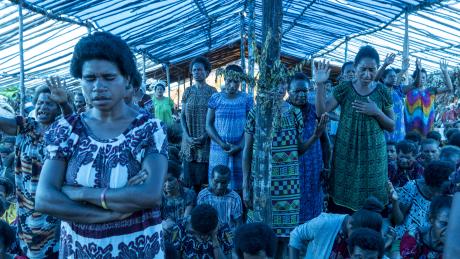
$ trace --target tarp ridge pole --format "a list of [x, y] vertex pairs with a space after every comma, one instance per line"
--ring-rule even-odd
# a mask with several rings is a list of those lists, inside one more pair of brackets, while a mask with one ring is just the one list
[[25, 93], [25, 78], [24, 63], [23, 34], [23, 28], [24, 30], [23, 21], [23, 20], [22, 0], [19, 0], [18, 3], [19, 26], [19, 57], [20, 73], [19, 77], [20, 97], [20, 114], [25, 117], [25, 100], [26, 102]]

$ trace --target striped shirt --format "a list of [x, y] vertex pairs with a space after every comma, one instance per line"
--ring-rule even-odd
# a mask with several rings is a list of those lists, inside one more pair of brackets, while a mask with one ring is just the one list
[[220, 224], [228, 224], [231, 229], [235, 229], [237, 221], [241, 218], [242, 214], [242, 202], [240, 197], [235, 191], [229, 190], [226, 194], [222, 196], [218, 196], [214, 194], [208, 188], [201, 190], [198, 195], [197, 202], [198, 205], [203, 204], [209, 204], [217, 210]]

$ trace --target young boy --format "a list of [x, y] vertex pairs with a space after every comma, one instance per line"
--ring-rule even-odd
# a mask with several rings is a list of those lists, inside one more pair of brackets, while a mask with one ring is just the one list
[[396, 163], [397, 158], [396, 143], [393, 141], [387, 141], [387, 148], [388, 162], [391, 163]]
[[432, 161], [437, 160], [439, 159], [439, 155], [440, 151], [439, 143], [436, 140], [427, 138], [421, 142], [421, 153], [418, 159], [419, 162], [424, 166], [425, 166]]
[[242, 222], [242, 202], [240, 196], [234, 191], [227, 188], [230, 180], [230, 170], [227, 166], [221, 165], [213, 167], [211, 182], [209, 187], [201, 191], [198, 195], [197, 203], [198, 205], [205, 204], [209, 204], [217, 210], [220, 224], [228, 224], [232, 230], [239, 226]]
[[409, 180], [417, 179], [422, 177], [424, 169], [420, 163], [416, 159], [416, 147], [414, 143], [410, 141], [404, 140], [400, 142], [396, 145], [397, 153], [397, 163], [389, 163], [388, 168], [388, 176], [394, 187], [401, 187], [405, 185]]

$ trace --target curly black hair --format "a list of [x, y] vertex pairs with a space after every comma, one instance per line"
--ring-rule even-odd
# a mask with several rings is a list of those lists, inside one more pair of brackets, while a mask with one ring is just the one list
[[290, 88], [291, 83], [294, 81], [305, 81], [309, 84], [310, 84], [310, 80], [307, 75], [301, 72], [296, 72], [295, 74], [289, 77], [288, 82], [288, 87]]
[[135, 58], [126, 42], [120, 37], [107, 32], [96, 32], [92, 34], [82, 38], [78, 42], [75, 47], [71, 61], [70, 69], [70, 73], [73, 77], [81, 79], [82, 77], [82, 68], [84, 63], [90, 60], [105, 60], [116, 64], [121, 74], [126, 78], [130, 78], [130, 83], [132, 84], [138, 72]]
[[208, 234], [216, 228], [218, 224], [218, 217], [217, 210], [209, 204], [201, 204], [193, 208], [190, 215], [191, 217], [190, 221], [193, 229], [198, 232], [204, 234]]
[[271, 228], [267, 224], [261, 223], [251, 223], [242, 225], [236, 230], [235, 235], [234, 243], [235, 247], [235, 251], [240, 259], [244, 258], [244, 253], [255, 255], [259, 252], [263, 250], [267, 257], [273, 257], [276, 247], [277, 239], [275, 234]]
[[456, 169], [454, 163], [453, 163], [449, 161], [443, 161], [438, 160], [430, 162], [425, 168], [424, 171], [424, 178], [425, 182], [428, 186], [435, 187], [442, 187], [443, 184], [447, 181], [448, 181], [450, 176], [455, 170]]
[[211, 72], [212, 66], [210, 62], [207, 58], [202, 56], [199, 56], [195, 58], [191, 61], [189, 68], [191, 74], [193, 66], [193, 65], [197, 63], [202, 64], [204, 67], [206, 72], [209, 73]]
[[378, 67], [380, 64], [380, 60], [379, 55], [376, 49], [373, 47], [369, 45], [365, 45], [367, 46], [362, 46], [359, 50], [356, 56], [355, 55], [354, 65], [357, 66], [360, 62], [362, 60], [365, 58], [370, 58], [375, 60]]
[[398, 153], [401, 152], [404, 154], [408, 154], [412, 153], [414, 155], [418, 154], [417, 153], [417, 148], [415, 144], [411, 141], [407, 140], [402, 140], [396, 145], [396, 149]]
[[231, 64], [229, 65], [225, 68], [225, 70], [226, 72], [231, 71], [236, 72], [242, 74], [244, 74], [244, 72], [241, 66], [235, 64]]
[[344, 63], [343, 64], [341, 68], [341, 74], [339, 75], [343, 75], [344, 72], [346, 67], [352, 65], [350, 66], [354, 66], [354, 62], [353, 61], [349, 61]]
[[453, 134], [449, 137], [448, 144], [448, 145], [452, 145], [455, 146], [460, 147], [460, 132], [459, 134], [458, 132]]
[[178, 179], [180, 178], [181, 172], [181, 166], [177, 162], [169, 160], [168, 163], [168, 169], [167, 173]]
[[448, 145], [445, 145], [441, 150], [439, 157], [440, 160], [445, 161], [458, 162], [455, 160], [459, 158], [457, 157], [460, 157], [460, 147]]
[[453, 200], [452, 196], [448, 195], [441, 195], [433, 198], [430, 205], [429, 213], [429, 217], [430, 219], [434, 219], [438, 216], [439, 212], [443, 209], [450, 209], [452, 205], [452, 200]]
[[378, 257], [379, 259], [383, 258], [384, 252], [384, 241], [381, 233], [372, 229], [366, 228], [359, 228], [355, 229], [348, 240], [348, 249], [351, 255], [353, 254], [356, 247], [360, 247], [361, 249], [373, 251], [378, 251]]
[[442, 138], [441, 134], [439, 132], [435, 131], [432, 131], [428, 132], [428, 133], [426, 137], [428, 139], [433, 139], [437, 141], [437, 142], [441, 142]]
[[405, 140], [409, 140], [411, 141], [417, 145], [419, 145], [422, 139], [422, 136], [417, 132], [415, 131], [412, 131], [408, 132], [405, 136]]
[[371, 195], [365, 202], [362, 208], [354, 213], [353, 212], [352, 219], [352, 224], [353, 228], [361, 228], [363, 227], [372, 229], [376, 231], [381, 231], [383, 223], [383, 220], [381, 214], [384, 208], [383, 204], [376, 198]]

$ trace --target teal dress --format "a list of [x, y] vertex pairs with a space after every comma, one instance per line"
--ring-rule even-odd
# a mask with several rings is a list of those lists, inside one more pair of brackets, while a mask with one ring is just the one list
[[375, 102], [379, 108], [386, 113], [393, 109], [393, 103], [391, 94], [387, 87], [380, 84], [369, 94], [365, 96], [358, 94], [350, 81], [345, 81], [336, 86], [333, 93], [341, 108], [341, 112], [334, 150], [333, 161], [333, 168], [331, 176], [331, 195], [335, 204], [354, 210], [359, 210], [369, 196], [373, 196], [379, 199], [384, 204], [388, 204], [387, 189], [386, 187], [388, 179], [386, 144], [384, 133], [378, 122], [374, 117], [359, 113], [352, 107], [352, 103], [356, 100], [367, 101], [368, 98]]

